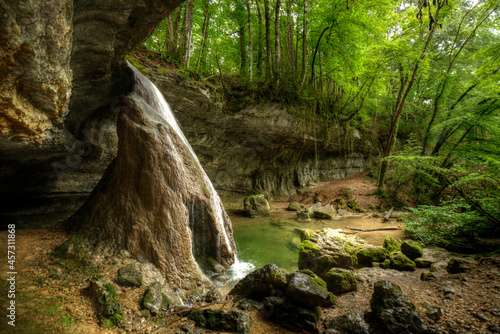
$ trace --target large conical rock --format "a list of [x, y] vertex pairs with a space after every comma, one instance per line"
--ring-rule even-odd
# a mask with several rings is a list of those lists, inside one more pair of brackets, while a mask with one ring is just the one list
[[[197, 263], [215, 263], [206, 259], [211, 258], [226, 268], [234, 262], [235, 252], [231, 223], [218, 196], [201, 169], [197, 160], [176, 129], [165, 120], [168, 115], [157, 112], [158, 106], [153, 96], [143, 93], [148, 103], [136, 92], [124, 98], [117, 126], [119, 140], [117, 156], [84, 206], [66, 222], [68, 226], [82, 234], [102, 252], [112, 252], [125, 249], [135, 258], [155, 264], [165, 275], [169, 288], [193, 291], [204, 282], [204, 277]], [[149, 106], [154, 104], [156, 111]]]

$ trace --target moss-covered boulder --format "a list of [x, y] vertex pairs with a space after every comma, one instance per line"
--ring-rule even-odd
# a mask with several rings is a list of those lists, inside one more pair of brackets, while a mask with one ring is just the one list
[[286, 291], [287, 295], [299, 303], [313, 307], [317, 306], [326, 307], [331, 307], [335, 302], [336, 298], [332, 293], [328, 291], [326, 282], [311, 271], [309, 270], [299, 270], [292, 274], [289, 280], [287, 289]]
[[415, 270], [416, 265], [413, 261], [409, 259], [406, 255], [401, 252], [393, 252], [395, 253], [390, 254], [389, 258], [391, 262], [390, 264], [390, 268], [393, 269], [403, 271], [411, 271]]
[[345, 269], [339, 268], [333, 268], [327, 272], [325, 279], [327, 286], [329, 291], [337, 295], [348, 292], [357, 290], [357, 281], [353, 271]]
[[419, 243], [413, 240], [404, 240], [401, 245], [401, 249], [402, 253], [406, 255], [409, 259], [413, 260], [422, 256], [423, 252], [422, 248]]
[[319, 207], [313, 210], [313, 214], [315, 218], [320, 219], [332, 219], [335, 214], [335, 210], [333, 206], [329, 204], [328, 205], [322, 206]]
[[121, 310], [121, 305], [118, 303], [116, 291], [114, 285], [106, 279], [100, 276], [95, 276], [90, 279], [90, 284], [88, 288], [89, 296], [93, 301], [102, 322], [105, 326], [110, 327], [118, 325], [122, 322], [123, 318]]
[[290, 203], [287, 209], [290, 211], [300, 211], [302, 208], [301, 204], [297, 202], [294, 202]]
[[391, 264], [391, 262], [390, 258], [385, 259], [382, 263], [380, 263], [379, 267], [385, 269], [389, 269]]
[[143, 282], [143, 277], [142, 273], [138, 267], [134, 265], [127, 265], [120, 268], [118, 271], [116, 279], [117, 282], [122, 285], [129, 286], [141, 287]]
[[301, 228], [300, 233], [301, 242], [305, 240], [310, 240], [314, 234], [315, 232], [309, 229], [302, 229]]
[[403, 293], [400, 287], [389, 281], [378, 281], [374, 283], [374, 292], [370, 301], [370, 305], [373, 313], [376, 319], [382, 328], [384, 333], [389, 334], [395, 334], [406, 333], [410, 334], [427, 333], [427, 328], [417, 311], [415, 306], [411, 302]]
[[266, 216], [270, 214], [270, 207], [268, 202], [264, 195], [253, 195], [248, 197], [244, 199], [244, 211], [251, 217], [255, 217]]
[[143, 308], [150, 310], [151, 314], [155, 315], [159, 314], [162, 307], [163, 301], [163, 296], [161, 292], [161, 285], [159, 282], [155, 282], [149, 286], [149, 287], [145, 292], [143, 296], [142, 303]]
[[357, 260], [356, 251], [358, 247], [366, 246], [366, 243], [358, 238], [349, 237], [336, 230], [327, 228], [309, 235], [307, 240], [303, 240], [300, 246], [298, 265], [300, 269], [309, 269], [319, 276], [324, 279], [328, 271], [332, 268], [343, 268], [348, 269], [357, 266]]
[[189, 312], [187, 317], [195, 322], [197, 327], [220, 332], [232, 332], [249, 334], [251, 325], [251, 315], [247, 311], [218, 309], [194, 309]]
[[384, 240], [383, 247], [389, 251], [389, 253], [402, 250], [401, 249], [401, 245], [395, 238], [391, 236], [387, 236]]
[[263, 298], [275, 295], [276, 290], [280, 290], [284, 293], [287, 287], [287, 276], [285, 272], [273, 264], [269, 264], [250, 273], [237, 283], [235, 287], [228, 294], [234, 296], [238, 299], [247, 298], [258, 300], [262, 300]]
[[359, 249], [358, 249], [356, 254], [359, 266], [372, 266], [372, 262], [382, 262], [389, 257], [389, 252], [386, 248], [380, 247], [364, 247]]
[[293, 299], [285, 297], [269, 297], [264, 299], [264, 306], [261, 310], [264, 316], [285, 326], [312, 332], [317, 332], [318, 322], [322, 314], [322, 310], [320, 306], [310, 307], [297, 303]]

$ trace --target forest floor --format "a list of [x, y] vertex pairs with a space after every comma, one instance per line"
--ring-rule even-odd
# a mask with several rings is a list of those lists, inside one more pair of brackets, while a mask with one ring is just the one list
[[[65, 272], [53, 262], [52, 254], [56, 247], [69, 238], [65, 232], [52, 228], [35, 230], [16, 230], [16, 327], [9, 326], [3, 318], [0, 324], [0, 332], [5, 333], [152, 333], [176, 333], [186, 331], [188, 320], [181, 315], [160, 319], [155, 319], [156, 323], [162, 323], [168, 327], [158, 328], [141, 310], [139, 304], [144, 288], [131, 293], [131, 288], [117, 288], [118, 298], [126, 309], [125, 314], [135, 321], [126, 323], [120, 328], [106, 328], [101, 325], [93, 305], [87, 296], [88, 278], [81, 274]], [[442, 333], [500, 333], [500, 258], [495, 256], [481, 261], [481, 255], [470, 255], [465, 258], [471, 263], [469, 270], [461, 274], [450, 274], [442, 270], [434, 281], [420, 281], [420, 273], [429, 269], [418, 269], [412, 272], [400, 272], [392, 270], [366, 270], [357, 291], [344, 294], [338, 297], [336, 307], [324, 310], [323, 317], [341, 315], [351, 312], [369, 312], [369, 301], [373, 292], [373, 281], [383, 279], [390, 280], [399, 285], [405, 294], [417, 307], [426, 323]], [[319, 184], [285, 201], [272, 202], [272, 210], [285, 210], [289, 201], [294, 200], [306, 205], [318, 200], [323, 203], [342, 198], [345, 188], [350, 188], [358, 204], [370, 214], [381, 202], [373, 195], [374, 187], [362, 174], [344, 180]], [[252, 311], [252, 333], [294, 333], [291, 330], [281, 327], [265, 318], [259, 311]], [[0, 301], [4, 311], [7, 306], [7, 262], [3, 261], [0, 275]], [[430, 306], [441, 308], [442, 314], [437, 322], [425, 315]], [[7, 232], [0, 232], [1, 258], [6, 259]], [[232, 302], [209, 305], [214, 308], [231, 308]], [[443, 260], [452, 256], [462, 256], [442, 250]], [[236, 209], [236, 200], [227, 200], [231, 208]]]

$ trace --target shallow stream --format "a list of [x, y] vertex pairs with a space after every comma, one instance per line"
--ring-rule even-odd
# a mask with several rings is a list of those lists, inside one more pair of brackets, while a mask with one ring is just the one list
[[[238, 252], [238, 261], [229, 271], [232, 280], [238, 280], [245, 276], [251, 270], [262, 267], [267, 264], [272, 263], [289, 273], [297, 270], [300, 241], [300, 229], [320, 230], [324, 228], [342, 229], [349, 231], [346, 227], [360, 228], [395, 227], [401, 223], [383, 222], [381, 218], [374, 218], [366, 216], [358, 216], [342, 217], [337, 220], [321, 220], [311, 219], [310, 221], [298, 220], [295, 212], [287, 211], [273, 211], [270, 216], [258, 218], [249, 218], [229, 212], [233, 227], [233, 234]], [[383, 231], [361, 232], [355, 235], [365, 240], [372, 245], [381, 246], [386, 236], [392, 236], [397, 239], [402, 239], [402, 230], [381, 230]]]

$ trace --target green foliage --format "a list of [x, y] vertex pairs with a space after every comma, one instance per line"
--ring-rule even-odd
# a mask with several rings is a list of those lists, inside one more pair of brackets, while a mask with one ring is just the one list
[[464, 236], [476, 237], [489, 226], [487, 220], [479, 215], [477, 211], [472, 210], [470, 206], [462, 198], [453, 200], [445, 201], [438, 206], [426, 205], [422, 205], [415, 208], [409, 208], [411, 212], [405, 219], [406, 224], [404, 232], [428, 244], [442, 244]]

